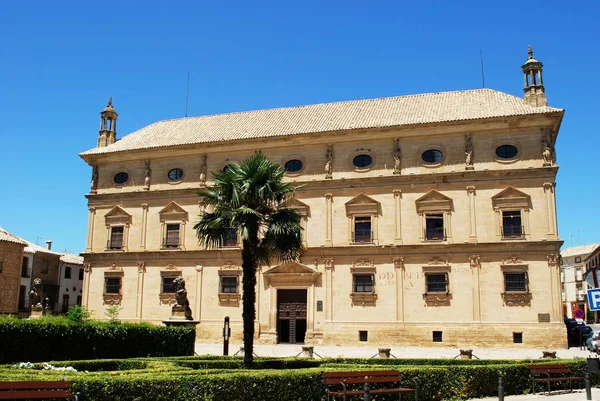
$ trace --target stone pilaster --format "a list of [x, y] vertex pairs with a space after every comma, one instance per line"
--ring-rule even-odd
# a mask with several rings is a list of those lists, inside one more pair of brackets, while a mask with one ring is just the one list
[[196, 270], [197, 274], [196, 279], [196, 289], [195, 310], [195, 314], [194, 316], [195, 320], [201, 321], [202, 299], [202, 293], [203, 265], [196, 265]]
[[481, 322], [481, 310], [480, 287], [480, 268], [481, 270], [480, 255], [470, 255], [469, 258], [470, 265], [472, 273], [472, 292], [473, 314], [473, 321], [477, 322]]
[[396, 288], [396, 320], [404, 322], [404, 290], [403, 292], [404, 284], [404, 257], [395, 257], [393, 259], [395, 276]]
[[394, 190], [393, 193], [394, 197], [395, 215], [395, 229], [394, 244], [401, 245], [403, 241], [402, 238], [402, 224], [401, 220], [402, 204], [402, 190]]
[[136, 316], [139, 320], [143, 318], [143, 309], [144, 287], [144, 281], [146, 269], [145, 262], [137, 262], [138, 271], [137, 288]]
[[96, 212], [96, 208], [95, 207], [91, 207], [87, 210], [89, 210], [88, 221], [88, 233], [87, 240], [86, 253], [94, 252], [93, 251], [93, 247], [94, 229]]
[[334, 260], [332, 259], [325, 259], [324, 261], [326, 273], [326, 303], [325, 307], [326, 315], [326, 321], [333, 322], [333, 272], [335, 271]]
[[556, 235], [556, 227], [555, 220], [556, 214], [555, 203], [554, 184], [550, 182], [543, 183], [543, 185], [546, 203], [547, 217], [547, 234], [549, 238], [554, 239]]
[[146, 248], [147, 225], [148, 208], [150, 206], [146, 203], [143, 203], [142, 205], [141, 203], [142, 211], [142, 218], [141, 237], [140, 248], [143, 250], [147, 249]]
[[469, 225], [470, 229], [469, 234], [469, 242], [473, 243], [477, 243], [476, 220], [475, 201], [474, 197], [475, 197], [475, 186], [467, 186], [467, 190], [469, 199], [469, 208], [470, 220]]
[[547, 257], [550, 277], [551, 291], [552, 302], [551, 303], [552, 308], [551, 309], [552, 322], [558, 322], [562, 321], [561, 316], [562, 306], [562, 300], [561, 291], [559, 291], [560, 276], [560, 272], [558, 267], [559, 255], [557, 254], [548, 254]]
[[331, 193], [327, 193], [329, 194], [325, 194], [326, 202], [326, 221], [325, 223], [326, 227], [326, 231], [325, 246], [332, 246], [332, 207], [333, 197]]

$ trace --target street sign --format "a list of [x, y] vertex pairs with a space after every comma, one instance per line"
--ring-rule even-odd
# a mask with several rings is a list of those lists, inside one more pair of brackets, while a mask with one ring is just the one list
[[577, 319], [583, 319], [585, 314], [584, 315], [584, 311], [580, 309], [576, 309], [574, 313], [574, 317]]
[[600, 311], [600, 288], [595, 288], [593, 289], [588, 289], [587, 291], [588, 297], [588, 301], [589, 309], [592, 311]]

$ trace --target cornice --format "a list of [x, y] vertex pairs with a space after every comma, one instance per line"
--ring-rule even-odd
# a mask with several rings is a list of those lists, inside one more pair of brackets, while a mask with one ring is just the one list
[[[337, 178], [315, 181], [304, 181], [298, 180], [294, 182], [303, 186], [298, 192], [317, 189], [322, 190], [346, 189], [351, 188], [357, 189], [389, 186], [396, 190], [399, 185], [420, 185], [424, 184], [431, 185], [462, 183], [470, 184], [481, 183], [488, 181], [496, 183], [500, 181], [512, 182], [516, 179], [520, 181], [536, 179], [546, 179], [554, 182], [559, 166], [533, 168], [528, 168], [505, 170], [476, 170], [422, 174], [396, 175], [361, 178]], [[138, 199], [142, 201], [151, 200], [172, 200], [176, 198], [197, 198], [197, 193], [201, 188], [187, 188], [149, 191], [141, 190], [129, 192], [86, 194], [89, 204], [113, 203], [121, 201]]]

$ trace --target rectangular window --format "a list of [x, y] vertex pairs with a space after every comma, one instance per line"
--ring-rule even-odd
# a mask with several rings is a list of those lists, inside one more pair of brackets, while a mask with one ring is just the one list
[[523, 333], [521, 332], [513, 332], [513, 343], [523, 343]]
[[179, 248], [180, 244], [179, 240], [180, 224], [167, 224], [166, 229], [165, 248]]
[[524, 232], [522, 225], [521, 215], [521, 211], [502, 211], [502, 234], [504, 238], [520, 238], [523, 236]]
[[163, 276], [162, 279], [162, 289], [161, 293], [175, 293], [175, 287], [173, 282], [176, 277], [172, 276], [171, 277], [167, 277]]
[[84, 271], [83, 269], [79, 269], [79, 274], [78, 272], [79, 277], [78, 278], [79, 280], [83, 280], [84, 275]]
[[367, 342], [368, 340], [368, 331], [362, 330], [360, 330], [359, 333], [359, 341], [363, 342]]
[[121, 278], [119, 277], [106, 277], [105, 280], [105, 294], [120, 294], [121, 292]]
[[27, 278], [30, 277], [28, 268], [29, 266], [29, 258], [27, 257], [23, 257], [22, 262], [21, 273], [21, 277]]
[[71, 267], [65, 266], [64, 277], [66, 279], [70, 279], [71, 277]]
[[120, 226], [116, 227], [111, 227], [109, 245], [108, 249], [122, 249], [123, 247], [124, 228], [123, 226]]
[[238, 240], [237, 229], [232, 228], [228, 228], [227, 231], [223, 246], [228, 247], [234, 247], [238, 246]]
[[427, 293], [444, 293], [448, 292], [447, 279], [447, 273], [426, 273], [426, 285]]
[[524, 272], [517, 272], [515, 273], [504, 273], [505, 287], [505, 292], [528, 292], [527, 274]]
[[372, 232], [371, 217], [355, 217], [354, 222], [354, 243], [372, 243]]
[[443, 332], [441, 331], [433, 331], [433, 333], [432, 337], [433, 342], [443, 342]]
[[81, 306], [82, 304], [82, 297], [83, 296], [79, 295], [77, 297], [77, 305]]
[[575, 263], [581, 263], [582, 259], [581, 261], [581, 257], [575, 257]]
[[358, 293], [370, 293], [374, 292], [374, 274], [353, 274], [354, 283], [353, 288], [353, 292]]
[[49, 270], [49, 263], [48, 259], [44, 259], [43, 261], [42, 259], [41, 269], [41, 273], [44, 274], [48, 274]]
[[62, 307], [62, 313], [66, 313], [68, 311], [69, 303], [69, 295], [67, 294], [63, 294]]
[[224, 294], [237, 294], [238, 292], [238, 277], [236, 276], [221, 276], [221, 285], [220, 292]]
[[425, 231], [425, 236], [426, 240], [445, 240], [445, 234], [444, 225], [443, 214], [427, 214], [425, 217], [426, 228]]
[[18, 306], [19, 310], [26, 310], [26, 299], [27, 287], [23, 285], [21, 285], [19, 289], [19, 302]]

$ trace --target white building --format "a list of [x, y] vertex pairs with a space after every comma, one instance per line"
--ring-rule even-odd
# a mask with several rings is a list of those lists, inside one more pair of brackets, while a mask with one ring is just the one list
[[588, 255], [596, 249], [600, 247], [600, 244], [589, 244], [580, 246], [570, 247], [561, 251], [561, 278], [562, 290], [563, 314], [570, 318], [575, 318], [574, 314], [576, 310], [580, 309], [587, 314], [587, 292], [588, 286], [585, 280], [585, 265], [584, 261]]
[[62, 313], [66, 313], [70, 307], [77, 305], [81, 305], [82, 298], [83, 270], [83, 257], [76, 255], [65, 253], [60, 257], [59, 270], [59, 301], [58, 310]]

